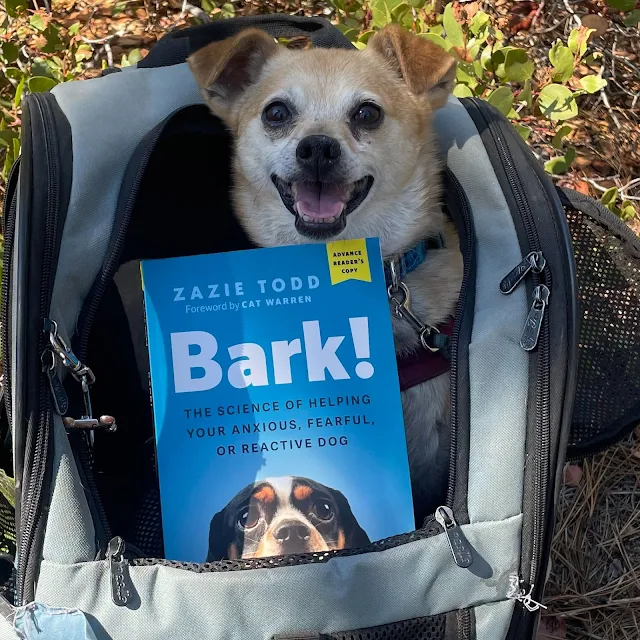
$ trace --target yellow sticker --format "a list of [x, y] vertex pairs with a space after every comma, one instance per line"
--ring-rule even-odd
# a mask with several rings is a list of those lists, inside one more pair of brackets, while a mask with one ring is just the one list
[[366, 243], [366, 239], [356, 239], [352, 240], [342, 240], [327, 243], [327, 250], [331, 280], [332, 284], [336, 284], [351, 279], [371, 282], [371, 276]]

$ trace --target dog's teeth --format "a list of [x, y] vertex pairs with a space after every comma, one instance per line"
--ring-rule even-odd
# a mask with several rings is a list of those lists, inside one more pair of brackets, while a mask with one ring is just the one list
[[311, 217], [303, 214], [302, 219], [303, 217], [303, 221], [307, 222], [311, 222]]

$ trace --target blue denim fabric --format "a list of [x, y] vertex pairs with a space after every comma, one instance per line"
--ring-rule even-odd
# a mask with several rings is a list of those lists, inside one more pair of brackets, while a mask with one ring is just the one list
[[82, 611], [77, 609], [51, 608], [39, 603], [31, 603], [15, 610], [14, 626], [21, 639], [26, 640], [97, 640], [95, 635]]

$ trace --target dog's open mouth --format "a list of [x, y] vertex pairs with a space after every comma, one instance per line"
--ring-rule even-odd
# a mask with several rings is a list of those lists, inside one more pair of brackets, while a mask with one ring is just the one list
[[373, 182], [373, 176], [367, 176], [351, 184], [340, 184], [320, 182], [295, 182], [289, 183], [273, 174], [272, 180], [278, 191], [285, 206], [295, 217], [295, 227], [301, 235], [318, 239], [328, 238], [337, 235], [346, 227], [346, 217], [362, 203], [368, 194]]

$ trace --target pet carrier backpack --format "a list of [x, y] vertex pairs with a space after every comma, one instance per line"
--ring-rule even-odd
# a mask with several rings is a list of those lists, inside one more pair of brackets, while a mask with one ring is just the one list
[[[447, 504], [419, 530], [345, 551], [199, 564], [164, 560], [160, 520], [139, 271], [139, 260], [250, 248], [251, 244], [233, 216], [230, 203], [230, 138], [204, 105], [185, 58], [197, 49], [252, 25], [278, 37], [306, 36], [314, 47], [353, 47], [336, 28], [318, 18], [267, 16], [222, 21], [169, 34], [135, 67], [109, 70], [97, 79], [66, 83], [24, 99], [22, 123], [22, 155], [9, 181], [5, 206], [5, 252], [2, 289], [2, 347], [6, 411], [11, 431], [17, 494], [16, 605], [35, 603], [84, 611], [97, 640], [156, 639], [265, 640], [269, 639], [518, 640], [533, 638], [547, 571], [554, 510], [568, 443], [570, 457], [578, 457], [621, 438], [640, 417], [638, 338], [638, 271], [640, 247], [634, 236], [607, 211], [586, 197], [557, 191], [508, 121], [482, 100], [451, 98], [435, 119], [445, 165], [446, 209], [458, 228], [465, 268], [451, 344], [451, 444]], [[117, 430], [97, 415], [116, 416]]]

